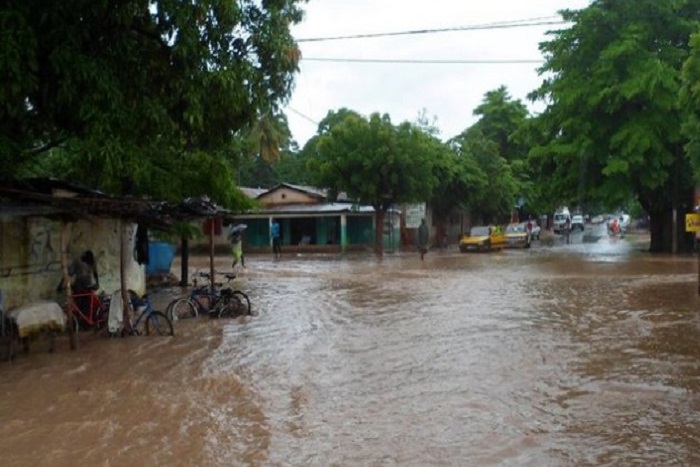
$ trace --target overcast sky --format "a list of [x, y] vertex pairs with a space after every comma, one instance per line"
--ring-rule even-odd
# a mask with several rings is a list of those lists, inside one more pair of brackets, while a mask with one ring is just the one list
[[304, 7], [306, 13], [304, 21], [292, 29], [303, 53], [293, 95], [285, 110], [293, 137], [301, 146], [317, 132], [317, 123], [330, 111], [346, 107], [367, 116], [373, 112], [388, 113], [395, 124], [405, 121], [414, 122], [422, 109], [435, 120], [443, 140], [453, 137], [475, 122], [472, 110], [481, 103], [486, 92], [505, 84], [513, 98], [522, 100], [533, 113], [541, 110], [542, 105], [529, 103], [526, 96], [542, 82], [536, 71], [537, 63], [492, 64], [486, 63], [433, 64], [421, 63], [362, 63], [335, 61], [313, 61], [319, 59], [484, 61], [543, 60], [538, 48], [547, 30], [561, 28], [565, 25], [550, 25], [502, 28], [312, 42], [303, 39], [435, 29], [447, 29], [525, 20], [558, 21], [558, 10], [584, 8], [591, 0], [311, 0]]

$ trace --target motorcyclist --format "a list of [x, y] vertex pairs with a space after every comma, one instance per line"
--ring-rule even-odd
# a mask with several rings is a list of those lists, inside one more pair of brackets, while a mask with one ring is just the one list
[[613, 218], [610, 228], [612, 233], [612, 235], [617, 235], [619, 232], [619, 227], [618, 220], [617, 218]]

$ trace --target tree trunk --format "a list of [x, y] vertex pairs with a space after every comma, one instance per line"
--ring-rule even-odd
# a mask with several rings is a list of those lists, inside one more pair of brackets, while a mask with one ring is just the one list
[[375, 251], [376, 255], [380, 257], [383, 256], [383, 232], [384, 224], [383, 226], [384, 216], [384, 211], [375, 208]]
[[[650, 243], [649, 252], [654, 253], [673, 253], [673, 221], [673, 210], [659, 213], [652, 213], [649, 215], [650, 219]], [[676, 231], [677, 249], [677, 253], [684, 253], [691, 252], [693, 248], [693, 239], [691, 235], [685, 232], [685, 212], [678, 211], [678, 227]]]
[[216, 223], [216, 218], [210, 218], [209, 250], [210, 262], [210, 290], [213, 295], [216, 289], [215, 275], [214, 256], [214, 235], [215, 233], [214, 226]]
[[181, 274], [180, 285], [185, 288], [188, 284], [189, 250], [188, 237], [184, 233], [181, 237]]
[[650, 213], [650, 244], [649, 251], [652, 253], [670, 253], [672, 250], [672, 216], [670, 212], [661, 212], [659, 213]]
[[447, 236], [447, 225], [446, 227], [447, 222], [445, 216], [440, 216], [437, 220], [436, 238], [436, 242], [441, 250], [442, 249], [446, 248], [448, 243]]

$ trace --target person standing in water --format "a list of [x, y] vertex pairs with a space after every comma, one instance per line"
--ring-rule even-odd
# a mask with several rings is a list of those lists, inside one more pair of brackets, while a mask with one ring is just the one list
[[281, 254], [281, 239], [280, 226], [277, 220], [273, 219], [271, 223], [270, 231], [272, 242], [273, 253], [278, 259]]
[[425, 260], [424, 259], [424, 255], [428, 252], [429, 232], [428, 227], [426, 223], [425, 219], [422, 219], [421, 224], [418, 229], [418, 246], [420, 253], [421, 261]]
[[235, 231], [231, 236], [232, 253], [233, 257], [232, 268], [233, 270], [240, 260], [240, 262], [242, 267], [245, 268], [245, 261], [242, 249], [242, 231]]

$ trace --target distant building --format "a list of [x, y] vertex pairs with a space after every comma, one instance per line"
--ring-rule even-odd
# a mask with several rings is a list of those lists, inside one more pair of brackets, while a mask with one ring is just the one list
[[[242, 192], [258, 202], [259, 208], [237, 215], [233, 218], [224, 220], [224, 225], [242, 223], [247, 225], [244, 237], [244, 251], [269, 251], [271, 243], [270, 228], [273, 218], [280, 223], [283, 250], [329, 252], [372, 249], [375, 241], [375, 212], [373, 207], [353, 204], [344, 194], [340, 194], [337, 200], [330, 200], [326, 191], [318, 188], [282, 183], [270, 189], [241, 188]], [[398, 210], [386, 215], [384, 234], [384, 247], [387, 252], [398, 248], [400, 237], [399, 231]], [[215, 243], [221, 246], [227, 243], [227, 229], [223, 227], [215, 238]], [[208, 243], [208, 239], [203, 239], [193, 245], [203, 247]]]

